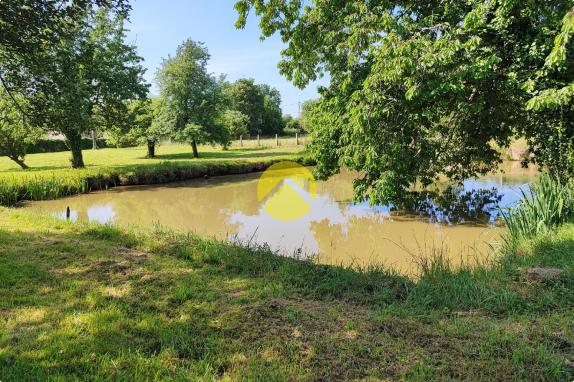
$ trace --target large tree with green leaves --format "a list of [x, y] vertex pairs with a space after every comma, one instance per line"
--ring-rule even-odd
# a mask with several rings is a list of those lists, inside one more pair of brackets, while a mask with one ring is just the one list
[[242, 136], [248, 134], [248, 127], [249, 117], [241, 112], [234, 110], [225, 110], [220, 117], [222, 125], [226, 127], [229, 132], [231, 139], [237, 139]]
[[[574, 65], [571, 55], [565, 54], [560, 69], [551, 72], [545, 68], [545, 61], [554, 46], [554, 39], [563, 31], [564, 15], [573, 10], [571, 1], [468, 0], [460, 1], [313, 0], [305, 3], [300, 0], [263, 1], [242, 0], [235, 2], [239, 14], [238, 27], [244, 27], [251, 9], [260, 17], [260, 25], [264, 38], [278, 32], [286, 44], [279, 66], [281, 73], [301, 88], [326, 73], [330, 75], [330, 85], [321, 91], [322, 97], [311, 118], [313, 137], [311, 148], [318, 162], [316, 173], [321, 179], [330, 176], [344, 166], [363, 174], [355, 182], [356, 198], [370, 198], [372, 202], [386, 202], [399, 199], [416, 181], [428, 185], [443, 174], [456, 181], [491, 170], [502, 159], [491, 143], [506, 146], [514, 135], [527, 135], [533, 148], [541, 147], [545, 129], [560, 132], [563, 136], [551, 135], [556, 140], [572, 140], [573, 109], [570, 97], [560, 110], [544, 113], [537, 112], [526, 106], [538, 89], [562, 89], [572, 82]], [[571, 53], [572, 43], [562, 37], [562, 49]], [[536, 160], [550, 165], [543, 156]]]
[[64, 38], [72, 36], [78, 24], [85, 22], [85, 15], [99, 9], [106, 9], [127, 16], [130, 6], [127, 0], [12, 0], [0, 2], [0, 85], [7, 91], [9, 97], [22, 114], [26, 111], [16, 102], [19, 83], [11, 83], [5, 74], [6, 70], [17, 68], [28, 73], [33, 72], [38, 76], [44, 75], [43, 66], [46, 50]]
[[273, 134], [281, 132], [284, 126], [282, 119], [281, 102], [280, 92], [266, 84], [256, 84], [253, 79], [239, 79], [235, 83], [225, 85], [225, 94], [231, 109], [240, 112], [248, 117], [248, 130], [251, 135], [262, 134]]
[[129, 114], [127, 115], [129, 122], [114, 127], [108, 131], [108, 141], [116, 146], [143, 145], [147, 147], [147, 158], [152, 159], [156, 157], [156, 147], [160, 143], [161, 139], [170, 135], [170, 121], [160, 98], [146, 98], [136, 100], [130, 103], [128, 109]]
[[177, 140], [191, 144], [194, 157], [199, 157], [198, 144], [206, 143], [227, 145], [229, 141], [229, 135], [227, 130], [220, 122], [220, 114], [224, 105], [224, 101], [222, 93], [222, 80], [216, 78], [207, 71], [207, 64], [210, 56], [206, 47], [202, 44], [189, 39], [179, 46], [175, 56], [165, 59], [156, 75], [156, 79], [160, 89], [161, 97], [172, 124], [173, 130], [172, 136]]
[[31, 123], [48, 131], [57, 131], [65, 136], [72, 154], [72, 167], [77, 168], [84, 167], [81, 145], [82, 135], [94, 129], [102, 130], [124, 123], [129, 123], [127, 107], [130, 101], [139, 98], [146, 97], [147, 87], [143, 80], [144, 70], [141, 65], [142, 60], [136, 53], [135, 47], [124, 42], [125, 38], [124, 17], [119, 14], [100, 9], [94, 13], [86, 14], [82, 21], [67, 29], [67, 34], [54, 43], [38, 52], [36, 58], [38, 67], [25, 68], [7, 68], [5, 75], [26, 99], [29, 107], [23, 112]]

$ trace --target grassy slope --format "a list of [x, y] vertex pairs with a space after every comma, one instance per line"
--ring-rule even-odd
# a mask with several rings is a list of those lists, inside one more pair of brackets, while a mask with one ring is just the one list
[[118, 185], [126, 185], [160, 183], [189, 179], [207, 174], [244, 173], [262, 169], [277, 160], [300, 159], [302, 147], [256, 148], [236, 148], [225, 151], [209, 147], [200, 147], [200, 159], [194, 159], [189, 146], [167, 145], [158, 148], [157, 159], [145, 159], [146, 149], [141, 147], [136, 148], [89, 150], [84, 150], [86, 169], [74, 170], [69, 168], [69, 152], [38, 154], [31, 154], [25, 158], [31, 169], [27, 171], [19, 170], [15, 164], [5, 157], [0, 157], [0, 205], [12, 205], [21, 200], [43, 200], [112, 187]]
[[[128, 232], [105, 226], [74, 225], [21, 211], [0, 209], [0, 381], [93, 379], [97, 380], [335, 380], [339, 379], [394, 380], [573, 380], [574, 342], [574, 225], [564, 226], [557, 234], [525, 245], [491, 270], [450, 272], [439, 266], [430, 271], [417, 283], [374, 270], [363, 273], [280, 258], [260, 249], [249, 249], [178, 234]], [[516, 268], [533, 264], [559, 266], [567, 272], [562, 279], [551, 283], [533, 283], [522, 278]]]

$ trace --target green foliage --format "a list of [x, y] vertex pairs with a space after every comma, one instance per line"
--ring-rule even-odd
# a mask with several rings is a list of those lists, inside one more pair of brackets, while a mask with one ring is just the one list
[[282, 113], [280, 108], [281, 100], [280, 93], [275, 89], [265, 84], [255, 84], [254, 79], [239, 79], [234, 83], [226, 85], [224, 91], [231, 109], [238, 111], [248, 116], [248, 131], [250, 135], [265, 134], [269, 135], [282, 132], [283, 126]]
[[116, 126], [109, 130], [110, 143], [118, 147], [123, 147], [140, 145], [144, 145], [148, 147], [148, 158], [155, 158], [155, 148], [160, 142], [161, 138], [165, 137], [170, 135], [170, 122], [166, 111], [166, 107], [162, 104], [163, 100], [160, 98], [147, 99], [133, 100], [128, 106], [130, 123], [123, 126]]
[[533, 161], [554, 171], [559, 172], [565, 177], [570, 177], [574, 175], [574, 122], [574, 81], [574, 45], [571, 40], [574, 29], [574, 7], [563, 17], [561, 29], [554, 39], [553, 47], [542, 68], [539, 68], [525, 84], [525, 88], [532, 97], [527, 103], [527, 109], [532, 112], [531, 127], [526, 130], [526, 134], [533, 156]]
[[318, 162], [316, 176], [325, 178], [337, 172], [343, 166], [365, 175], [355, 181], [356, 198], [383, 203], [399, 199], [415, 182], [427, 186], [443, 174], [455, 181], [486, 172], [497, 166], [501, 159], [492, 143], [505, 148], [513, 136], [527, 136], [538, 161], [558, 171], [557, 161], [546, 163], [546, 151], [560, 152], [560, 144], [545, 145], [551, 139], [562, 142], [572, 141], [574, 115], [571, 106], [549, 113], [537, 113], [527, 108], [533, 81], [540, 80], [539, 88], [545, 88], [545, 84], [569, 84], [573, 78], [574, 62], [568, 54], [561, 69], [540, 77], [557, 35], [569, 36], [569, 22], [563, 23], [564, 15], [572, 9], [571, 1], [535, 2], [474, 0], [465, 2], [408, 2], [354, 1], [338, 2], [329, 0], [265, 2], [254, 0], [236, 1], [239, 18], [236, 26], [243, 27], [251, 10], [258, 14], [263, 38], [279, 33], [286, 44], [279, 67], [281, 73], [301, 88], [326, 73], [331, 77], [329, 86], [321, 90], [322, 98], [314, 109], [311, 149]]
[[[20, 112], [17, 107], [4, 89], [0, 89], [0, 156], [7, 156], [23, 168], [28, 168], [24, 162], [24, 158], [27, 153], [27, 150], [30, 144], [34, 144], [41, 136], [41, 130], [32, 127], [27, 123], [25, 118]], [[19, 104], [23, 105], [23, 100], [19, 99]]]
[[313, 100], [308, 100], [304, 102], [301, 106], [301, 114], [300, 121], [301, 127], [305, 132], [310, 132], [312, 128], [311, 123], [311, 116], [314, 108], [319, 103], [319, 99], [311, 99]]
[[283, 117], [283, 123], [285, 127], [284, 128], [283, 133], [288, 134], [302, 133], [302, 129], [301, 120], [297, 118], [293, 118], [292, 116], [288, 115], [284, 116]]
[[47, 0], [12, 0], [0, 2], [0, 19], [2, 23], [2, 32], [0, 36], [0, 54], [13, 60], [26, 59], [29, 63], [40, 58], [36, 54], [44, 49], [46, 45], [57, 42], [73, 23], [82, 19], [85, 13], [98, 8], [112, 9], [124, 15], [128, 13], [131, 8], [126, 0], [75, 0], [66, 2]]
[[[546, 88], [538, 94], [528, 101], [527, 107], [532, 110], [536, 110], [553, 109], [568, 105], [574, 96], [574, 82], [567, 83], [571, 80], [572, 74], [572, 65], [569, 59], [572, 60], [572, 53], [573, 46], [570, 41], [574, 32], [574, 7], [563, 17], [561, 30], [554, 40], [554, 47], [546, 59], [544, 70], [539, 75], [539, 80]], [[551, 75], [556, 71], [563, 71], [563, 75], [557, 78]]]
[[236, 139], [243, 135], [248, 135], [248, 127], [249, 117], [241, 112], [234, 110], [226, 110], [221, 117], [222, 121], [221, 122], [228, 130], [231, 138]]
[[574, 220], [574, 189], [572, 183], [567, 183], [549, 174], [543, 174], [537, 182], [527, 191], [521, 190], [522, 199], [516, 207], [512, 208], [507, 211], [503, 211], [502, 215], [509, 231], [509, 235], [506, 239], [507, 242], [516, 242], [522, 239], [526, 239], [546, 234], [551, 230], [563, 224]]
[[83, 167], [83, 160], [80, 143], [82, 134], [92, 130], [103, 130], [113, 125], [120, 125], [128, 122], [127, 101], [137, 98], [145, 97], [147, 89], [142, 77], [144, 71], [140, 63], [142, 59], [136, 53], [135, 46], [125, 44], [124, 15], [109, 12], [104, 9], [99, 9], [73, 22], [56, 43], [46, 46], [40, 51], [34, 53], [37, 61], [32, 61], [29, 67], [7, 67], [4, 78], [26, 98], [29, 107], [24, 111], [31, 123], [48, 131], [58, 131], [65, 135], [72, 152], [72, 167]]
[[229, 141], [228, 131], [219, 122], [219, 117], [224, 105], [221, 81], [217, 79], [207, 72], [207, 63], [210, 57], [208, 51], [203, 44], [191, 40], [187, 40], [177, 48], [176, 56], [165, 59], [157, 73], [156, 77], [161, 93], [161, 102], [172, 129], [172, 136], [181, 142], [191, 143], [194, 150], [194, 156], [197, 156], [197, 145], [204, 143], [218, 143], [226, 146]]

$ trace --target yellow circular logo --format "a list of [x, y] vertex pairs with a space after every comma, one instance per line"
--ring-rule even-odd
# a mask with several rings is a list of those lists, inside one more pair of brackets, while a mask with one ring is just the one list
[[284, 221], [291, 221], [296, 220], [306, 215], [311, 209], [312, 205], [312, 201], [316, 199], [316, 183], [313, 178], [312, 173], [306, 168], [298, 163], [287, 161], [282, 161], [271, 166], [262, 174], [258, 182], [257, 191], [258, 200], [263, 203], [263, 208], [267, 214], [276, 219]]

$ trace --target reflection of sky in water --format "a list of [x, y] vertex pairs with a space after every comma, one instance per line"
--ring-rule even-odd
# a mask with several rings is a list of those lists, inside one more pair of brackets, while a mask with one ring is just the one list
[[[91, 207], [87, 209], [87, 220], [88, 222], [104, 224], [113, 223], [116, 217], [116, 213], [115, 212], [112, 204], [108, 204], [104, 205], [99, 205]], [[71, 209], [70, 212], [70, 220], [74, 222], [78, 221], [79, 213], [77, 210]], [[53, 215], [61, 219], [66, 219], [66, 211], [58, 212]]]
[[112, 223], [114, 220], [116, 215], [113, 209], [113, 205], [107, 204], [109, 205], [96, 206], [92, 207], [87, 210], [88, 220], [91, 222], [97, 222], [103, 224]]
[[[346, 236], [349, 230], [351, 218], [360, 218], [370, 220], [374, 223], [380, 223], [384, 220], [393, 221], [391, 214], [391, 205], [378, 205], [372, 206], [366, 201], [355, 204], [348, 202], [339, 203], [333, 200], [329, 194], [318, 194], [315, 200], [305, 196], [305, 200], [311, 205], [310, 213], [295, 221], [283, 221], [272, 218], [261, 206], [255, 215], [247, 215], [240, 212], [231, 212], [226, 224], [238, 224], [240, 228], [231, 236], [244, 242], [249, 241], [253, 242], [266, 243], [274, 250], [287, 254], [300, 249], [305, 254], [312, 254], [320, 252], [320, 247], [311, 228], [312, 224], [326, 221], [330, 227], [338, 226], [342, 235]], [[462, 182], [464, 191], [491, 189], [495, 188], [499, 192], [501, 199], [498, 205], [488, 205], [492, 218], [488, 221], [492, 223], [499, 215], [498, 208], [507, 208], [512, 206], [521, 199], [521, 190], [528, 190], [528, 183], [508, 184], [491, 179], [475, 179]], [[297, 242], [293, 247], [293, 237], [299, 238]], [[441, 223], [433, 223], [437, 225]]]
[[[529, 191], [529, 183], [517, 183], [509, 184], [489, 179], [471, 179], [463, 182], [464, 189], [468, 191], [486, 189], [496, 189], [501, 197], [498, 207], [503, 209], [506, 208], [512, 207], [522, 199], [522, 191]], [[492, 220], [496, 219], [500, 215], [497, 207], [490, 210], [492, 215]]]
[[[238, 212], [232, 214], [228, 220], [228, 224], [239, 224], [240, 228], [236, 233], [237, 238], [244, 241], [253, 238], [257, 242], [269, 243], [272, 248], [284, 252], [285, 248], [300, 248], [306, 253], [314, 253], [319, 251], [319, 246], [310, 227], [312, 223], [327, 220], [331, 226], [338, 225], [343, 226], [343, 231], [347, 232], [349, 216], [347, 207], [332, 201], [328, 195], [317, 195], [316, 199], [307, 198], [311, 208], [308, 214], [294, 221], [283, 221], [273, 218], [261, 207], [256, 215], [248, 215]], [[293, 244], [293, 237], [298, 238], [297, 242]], [[290, 238], [285, 238], [287, 232]]]

